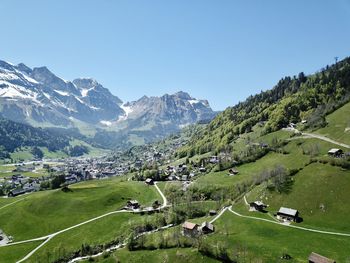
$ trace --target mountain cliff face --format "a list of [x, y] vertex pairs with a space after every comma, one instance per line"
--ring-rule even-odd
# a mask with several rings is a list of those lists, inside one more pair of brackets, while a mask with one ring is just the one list
[[11, 120], [39, 126], [49, 126], [71, 128], [81, 124], [85, 127], [89, 127], [98, 131], [108, 129], [109, 132], [121, 132], [125, 135], [135, 131], [138, 136], [156, 138], [178, 130], [182, 127], [199, 121], [212, 119], [216, 114], [210, 107], [208, 101], [195, 99], [185, 92], [179, 92], [172, 95], [166, 95], [159, 97], [143, 97], [139, 100], [123, 104], [122, 100], [115, 96], [95, 80], [88, 78], [81, 78], [70, 81], [63, 80], [53, 73], [46, 67], [30, 68], [23, 63], [16, 65], [0, 60], [0, 114], [4, 117]]
[[94, 80], [90, 79], [77, 79], [72, 82], [63, 80], [55, 75], [45, 67], [31, 69], [23, 64], [15, 66], [2, 61], [0, 63], [0, 98], [2, 107], [1, 111], [3, 116], [9, 119], [22, 122], [48, 123], [55, 126], [72, 126], [72, 118], [92, 124], [98, 123], [101, 119], [111, 119], [123, 114], [123, 110], [119, 106], [121, 100], [113, 95]]

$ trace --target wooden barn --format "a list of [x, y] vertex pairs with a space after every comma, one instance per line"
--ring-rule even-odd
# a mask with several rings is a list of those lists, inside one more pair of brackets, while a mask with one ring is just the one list
[[299, 216], [299, 212], [297, 210], [289, 208], [281, 207], [277, 213], [277, 219], [285, 221], [292, 221], [297, 222]]

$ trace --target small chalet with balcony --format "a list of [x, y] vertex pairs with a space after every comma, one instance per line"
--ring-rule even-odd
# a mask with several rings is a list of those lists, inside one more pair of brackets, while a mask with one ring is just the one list
[[284, 221], [288, 221], [297, 222], [299, 217], [299, 212], [297, 210], [289, 208], [281, 207], [277, 213], [277, 219]]

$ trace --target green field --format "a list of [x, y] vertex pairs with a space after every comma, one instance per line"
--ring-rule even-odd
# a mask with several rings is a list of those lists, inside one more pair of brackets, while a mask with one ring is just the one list
[[[197, 249], [187, 248], [174, 248], [172, 249], [168, 249], [145, 251], [135, 251], [131, 252], [126, 249], [122, 249], [116, 252], [111, 255], [107, 255], [105, 259], [102, 255], [98, 260], [98, 262], [105, 263], [125, 262], [136, 263], [154, 262], [175, 263], [181, 263], [185, 262], [190, 263], [204, 263], [219, 262], [219, 261], [206, 257], [197, 252]], [[86, 260], [85, 262], [90, 262]]]
[[88, 244], [92, 246], [103, 244], [118, 239], [124, 241], [128, 236], [134, 226], [141, 224], [147, 220], [151, 221], [153, 217], [141, 216], [140, 214], [122, 213], [115, 214], [71, 230], [61, 234], [53, 238], [32, 257], [26, 262], [31, 262], [35, 263], [40, 262], [52, 262], [67, 255], [68, 254], [81, 249], [83, 244]]
[[330, 258], [334, 258], [338, 262], [347, 262], [350, 258], [350, 238], [314, 233], [287, 227], [271, 223], [254, 220], [238, 217], [228, 211], [215, 223], [216, 229], [216, 234], [208, 236], [208, 241], [213, 243], [222, 242], [230, 245], [228, 247], [232, 254], [238, 254], [241, 262], [280, 262], [280, 258], [283, 253], [288, 253], [294, 260], [291, 262], [306, 262], [309, 255], [312, 251], [317, 252]]
[[40, 245], [41, 241], [35, 241], [37, 242], [32, 242], [28, 243], [5, 247], [0, 247], [0, 262], [3, 263], [13, 263], [21, 259], [27, 255], [28, 253], [39, 245]]
[[25, 196], [25, 199], [13, 205], [0, 210], [0, 225], [6, 234], [13, 236], [15, 241], [23, 240], [43, 236], [100, 215], [107, 212], [118, 210], [123, 207], [128, 199], [136, 199], [143, 205], [148, 205], [160, 198], [154, 187], [146, 187], [144, 183], [140, 182], [123, 182], [119, 179], [114, 179], [110, 180], [91, 181], [80, 183], [70, 186], [71, 192], [64, 192], [60, 190], [56, 190], [40, 192]]
[[345, 104], [345, 105], [334, 112], [330, 114], [326, 117], [327, 125], [326, 127], [318, 130], [315, 132], [324, 135], [330, 138], [343, 143], [350, 144], [350, 103]]
[[293, 177], [294, 181], [291, 192], [287, 194], [280, 194], [276, 192], [271, 192], [263, 185], [254, 189], [247, 197], [248, 201], [261, 200], [269, 205], [268, 211], [275, 212], [282, 206], [296, 209], [300, 211], [300, 215], [303, 219], [303, 222], [297, 225], [331, 231], [350, 233], [350, 225], [348, 224], [350, 217], [350, 206], [346, 203], [349, 197], [350, 181], [350, 171], [344, 171], [338, 167], [317, 163], [312, 163]]

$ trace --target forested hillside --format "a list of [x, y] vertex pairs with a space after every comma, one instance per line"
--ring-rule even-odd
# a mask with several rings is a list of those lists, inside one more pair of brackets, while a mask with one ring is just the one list
[[206, 129], [192, 138], [192, 142], [178, 152], [181, 157], [188, 156], [190, 157], [196, 154], [201, 154], [212, 151], [230, 150], [232, 142], [242, 134], [251, 131], [254, 125], [259, 124], [263, 127], [263, 134], [275, 131], [287, 125], [291, 122], [297, 122], [303, 119], [307, 120], [307, 128], [319, 128], [325, 126], [325, 115], [333, 111], [346, 103], [350, 97], [350, 58], [347, 58], [331, 66], [327, 66], [319, 72], [309, 76], [305, 76], [302, 72], [297, 76], [282, 78], [274, 88], [260, 93], [254, 96], [250, 96], [247, 100], [227, 109], [216, 117], [208, 126]]
[[47, 147], [49, 151], [55, 151], [64, 149], [67, 146], [69, 146], [69, 137], [50, 131], [40, 128], [35, 128], [31, 126], [25, 124], [14, 122], [0, 117], [0, 146], [1, 154], [0, 158], [7, 158], [9, 153], [20, 147], [30, 146], [41, 147]]

